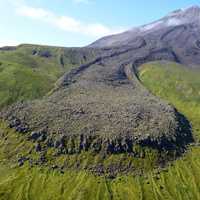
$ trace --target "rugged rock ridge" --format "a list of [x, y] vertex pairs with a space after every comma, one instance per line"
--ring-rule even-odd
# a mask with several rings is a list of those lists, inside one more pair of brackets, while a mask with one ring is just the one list
[[[65, 75], [58, 81], [54, 92], [49, 96], [42, 99], [31, 102], [19, 103], [1, 112], [1, 118], [7, 120], [11, 126], [20, 132], [28, 132], [27, 134], [38, 132], [44, 132], [45, 136], [43, 141], [46, 146], [59, 148], [62, 153], [75, 153], [85, 150], [93, 149], [95, 152], [104, 151], [112, 153], [131, 152], [135, 144], [145, 145], [162, 150], [175, 150], [185, 148], [186, 144], [192, 141], [190, 126], [186, 119], [182, 116], [171, 106], [149, 93], [142, 85], [137, 77], [137, 67], [146, 62], [157, 60], [166, 60], [178, 62], [192, 67], [200, 66], [199, 32], [200, 28], [200, 24], [186, 22], [186, 23], [170, 26], [165, 26], [159, 29], [153, 28], [142, 35], [137, 35], [126, 41], [125, 43], [120, 41], [120, 46], [106, 46], [101, 49], [101, 55], [97, 56], [91, 61], [78, 67]], [[196, 8], [190, 10], [182, 11], [185, 15], [194, 10], [196, 14]], [[178, 12], [171, 14], [173, 17]]]

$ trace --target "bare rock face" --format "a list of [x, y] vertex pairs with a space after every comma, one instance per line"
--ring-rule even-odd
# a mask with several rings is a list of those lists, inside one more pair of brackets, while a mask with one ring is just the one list
[[156, 22], [121, 34], [101, 39], [90, 46], [91, 49], [100, 48], [102, 53], [89, 62], [76, 68], [69, 73], [65, 74], [58, 82], [54, 92], [51, 96], [45, 97], [41, 100], [16, 104], [1, 112], [1, 118], [6, 119], [14, 128], [21, 127], [28, 127], [29, 131], [46, 130], [47, 147], [51, 140], [51, 145], [61, 150], [59, 152], [75, 153], [85, 150], [91, 149], [96, 152], [105, 151], [113, 153], [126, 152], [131, 152], [135, 144], [145, 145], [160, 149], [176, 149], [183, 146], [192, 141], [190, 126], [187, 120], [175, 110], [172, 106], [150, 94], [143, 86], [138, 79], [137, 74], [137, 68], [143, 63], [156, 60], [166, 60], [178, 62], [193, 67], [200, 66], [200, 25], [199, 21], [200, 11], [199, 7], [193, 7], [188, 9], [176, 11]]

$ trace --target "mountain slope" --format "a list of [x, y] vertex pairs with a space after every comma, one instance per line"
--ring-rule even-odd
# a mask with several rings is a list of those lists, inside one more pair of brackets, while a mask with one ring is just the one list
[[156, 36], [155, 32], [163, 30], [166, 31], [167, 29], [171, 29], [171, 28], [183, 25], [190, 24], [199, 26], [200, 20], [200, 8], [197, 6], [193, 6], [186, 9], [183, 9], [177, 10], [169, 14], [161, 19], [149, 24], [139, 27], [133, 28], [123, 33], [118, 34], [109, 36], [107, 36], [96, 41], [90, 45], [88, 46], [93, 47], [100, 48], [111, 47], [116, 46], [114, 47], [121, 46], [131, 46], [133, 41], [138, 37], [144, 37], [150, 33]]
[[[95, 47], [79, 48], [55, 48], [25, 45], [17, 47], [7, 47], [0, 50], [0, 56], [2, 64], [2, 78], [15, 80], [18, 80], [3, 90], [4, 94], [8, 88], [20, 87], [18, 94], [11, 93], [11, 101], [5, 101], [4, 106], [14, 101], [42, 97], [36, 100], [18, 102], [2, 108], [0, 114], [0, 199], [4, 200], [15, 199], [88, 199], [192, 199], [199, 199], [200, 195], [199, 174], [199, 141], [200, 137], [199, 114], [200, 95], [199, 91], [200, 75], [199, 69], [200, 63], [199, 34], [200, 24], [198, 23], [200, 10], [197, 6], [187, 9], [174, 12], [164, 18], [158, 23], [143, 27], [143, 34], [126, 38], [122, 33], [123, 41], [117, 39], [117, 45], [107, 46], [100, 48]], [[167, 24], [175, 19], [182, 21], [171, 26]], [[59, 78], [53, 89], [51, 85]], [[20, 97], [22, 93], [30, 95]], [[44, 96], [50, 89], [49, 95]]]
[[[42, 97], [54, 88], [54, 83], [66, 72], [70, 71], [74, 67], [88, 61], [94, 57], [95, 57], [95, 50], [88, 49], [74, 48], [66, 48], [52, 47], [32, 45], [21, 45], [17, 47], [5, 47], [0, 49], [0, 108], [4, 106], [9, 105], [17, 101], [22, 100], [33, 99]], [[96, 51], [98, 55], [101, 51]]]
[[[90, 52], [96, 52], [94, 56], [83, 64], [64, 74], [62, 78], [57, 82], [56, 87], [50, 96], [47, 96], [40, 100], [15, 104], [1, 111], [1, 118], [7, 121], [10, 127], [22, 133], [26, 133], [27, 137], [31, 137], [31, 134], [41, 135], [45, 138], [41, 142], [37, 141], [41, 151], [45, 153], [49, 148], [53, 148], [62, 155], [69, 154], [74, 154], [91, 150], [96, 153], [134, 153], [134, 145], [146, 146], [162, 151], [169, 150], [175, 151], [175, 155], [179, 155], [185, 151], [187, 144], [193, 140], [191, 133], [190, 126], [186, 118], [179, 113], [175, 108], [148, 92], [138, 80], [137, 71], [140, 65], [146, 62], [157, 60], [164, 60], [173, 61], [197, 68], [200, 66], [200, 50], [198, 45], [200, 40], [199, 34], [200, 26], [197, 19], [200, 13], [200, 9], [195, 6], [186, 10], [177, 12], [170, 15], [161, 20], [164, 25], [153, 26], [141, 36], [131, 37], [131, 42], [127, 45], [120, 43], [120, 46], [100, 49], [88, 48], [82, 50], [86, 50]], [[175, 19], [180, 19], [181, 23], [165, 26], [170, 20]], [[49, 54], [44, 53], [47, 58]], [[37, 51], [32, 52], [37, 55]]]
[[[21, 199], [39, 200], [48, 199], [85, 199], [89, 200], [100, 199], [139, 199], [142, 197], [149, 200], [160, 199], [181, 199], [185, 200], [192, 199], [199, 199], [200, 193], [199, 177], [200, 155], [199, 146], [190, 147], [188, 151], [183, 157], [172, 163], [166, 168], [162, 169], [158, 168], [144, 175], [129, 175], [119, 176], [113, 180], [100, 176], [94, 176], [84, 171], [65, 171], [64, 175], [59, 170], [47, 170], [46, 167], [35, 167], [29, 168], [29, 165], [19, 168], [11, 165], [7, 166], [3, 165], [2, 154], [8, 155], [5, 150], [6, 144], [2, 141], [0, 146], [1, 154], [0, 199], [4, 200]], [[199, 94], [197, 91], [199, 82], [200, 72], [188, 70], [185, 66], [178, 65], [174, 63], [164, 62], [155, 62], [146, 64], [140, 68], [140, 79], [154, 94], [166, 99], [190, 119], [197, 139], [200, 135], [199, 122], [200, 117], [197, 108], [199, 108]], [[193, 91], [188, 94], [184, 93], [186, 86], [188, 91]], [[12, 139], [18, 135], [13, 133]], [[10, 141], [10, 136], [7, 140]]]

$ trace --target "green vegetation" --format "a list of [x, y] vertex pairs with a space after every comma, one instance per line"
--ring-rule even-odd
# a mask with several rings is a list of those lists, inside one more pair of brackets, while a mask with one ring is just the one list
[[87, 50], [78, 50], [71, 48], [65, 48], [53, 47], [30, 45], [22, 45], [12, 49], [6, 49], [0, 50], [0, 109], [4, 106], [9, 105], [17, 101], [28, 100], [39, 98], [43, 96], [49, 92], [53, 88], [55, 83], [59, 77], [73, 68], [78, 66], [82, 63], [86, 62], [88, 59], [92, 59], [95, 53]]
[[24, 166], [20, 168], [5, 167], [4, 165], [1, 165], [0, 172], [0, 200], [11, 200], [15, 199], [22, 200], [59, 200], [74, 199], [89, 200], [100, 199], [98, 200], [107, 199], [125, 199], [129, 200], [136, 199], [146, 199], [150, 200], [159, 199], [168, 199], [172, 200], [177, 199], [194, 199], [199, 200], [199, 190], [200, 186], [199, 181], [199, 164], [200, 162], [199, 149], [195, 148], [182, 159], [177, 161], [174, 165], [163, 171], [161, 173], [157, 171], [151, 172], [146, 176], [120, 176], [115, 179], [111, 180], [104, 177], [95, 176], [84, 171], [68, 171], [63, 174], [59, 173], [59, 172], [37, 167], [31, 168]]
[[[72, 170], [80, 171], [84, 170], [92, 173], [96, 175], [103, 175], [107, 177], [113, 178], [120, 174], [126, 174], [131, 173], [132, 175], [145, 174], [151, 171], [157, 166], [159, 162], [164, 161], [167, 157], [164, 152], [160, 153], [156, 150], [150, 149], [146, 147], [134, 146], [134, 157], [132, 153], [128, 154], [123, 153], [119, 154], [109, 154], [105, 152], [96, 153], [90, 150], [88, 151], [84, 151], [71, 154], [59, 154], [58, 149], [54, 148], [47, 148], [42, 151], [35, 151], [38, 142], [34, 142], [27, 139], [26, 135], [20, 134], [12, 129], [8, 128], [5, 123], [0, 123], [0, 136], [1, 140], [0, 145], [0, 159], [1, 163], [6, 165], [9, 163], [10, 166], [16, 167], [20, 164], [19, 160], [22, 158], [27, 158], [22, 164], [29, 164], [33, 167], [38, 166], [45, 166], [50, 169], [54, 169], [56, 165], [56, 170], [61, 172], [61, 173], [67, 170]], [[42, 142], [38, 143], [43, 146]], [[45, 159], [44, 163], [42, 158]]]
[[154, 95], [158, 96], [174, 105], [178, 109], [180, 113], [184, 114], [192, 124], [194, 133], [197, 138], [196, 139], [200, 138], [200, 79], [200, 70], [194, 69], [188, 69], [187, 67], [174, 63], [168, 62], [162, 61], [164, 62], [153, 62], [143, 65], [140, 69], [140, 78], [142, 82]]
[[[27, 163], [22, 167], [16, 166], [11, 158], [20, 151], [24, 154], [28, 154], [29, 150], [33, 148], [33, 144], [24, 140], [24, 136], [20, 135], [9, 129], [3, 124], [1, 124], [0, 131], [1, 136], [0, 149], [0, 200], [60, 200], [73, 199], [77, 200], [112, 199], [117, 200], [124, 199], [131, 200], [135, 199], [160, 200], [173, 199], [186, 200], [190, 199], [195, 200], [200, 199], [200, 150], [198, 144], [200, 136], [200, 71], [187, 69], [183, 66], [174, 63], [164, 62], [153, 62], [142, 66], [139, 73], [141, 82], [154, 94], [166, 100], [172, 104], [189, 119], [192, 124], [195, 136], [196, 143], [189, 147], [188, 151], [185, 155], [174, 162], [169, 163], [169, 166], [163, 169], [154, 169], [148, 166], [148, 172], [135, 175], [121, 175], [114, 179], [109, 179], [103, 176], [96, 176], [83, 170], [77, 170], [68, 169], [64, 174], [57, 170], [52, 170], [45, 166], [31, 167]], [[120, 155], [113, 155], [104, 162], [110, 163], [117, 161]], [[93, 162], [88, 155], [82, 155], [86, 157], [85, 162]], [[141, 171], [145, 168], [141, 166], [134, 165]]]

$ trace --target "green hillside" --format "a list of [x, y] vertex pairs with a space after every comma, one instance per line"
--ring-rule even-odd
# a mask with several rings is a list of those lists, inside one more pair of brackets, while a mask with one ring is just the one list
[[142, 82], [153, 94], [162, 98], [166, 100], [172, 104], [183, 114], [189, 119], [193, 126], [193, 130], [197, 140], [200, 138], [200, 125], [199, 121], [200, 111], [200, 76], [199, 78], [200, 72], [198, 69], [189, 69], [181, 65], [174, 63], [166, 62], [154, 62], [143, 65], [140, 69], [140, 78]]
[[[31, 166], [27, 164], [22, 167], [18, 167], [12, 160], [14, 155], [18, 153], [18, 149], [24, 149], [25, 152], [32, 148], [33, 144], [23, 139], [23, 135], [18, 134], [1, 123], [0, 130], [1, 139], [0, 142], [0, 199], [3, 200], [61, 200], [72, 199], [76, 200], [113, 199], [128, 199], [132, 200], [136, 199], [158, 200], [162, 199], [164, 200], [168, 199], [172, 200], [177, 199], [183, 200], [194, 199], [200, 199], [200, 150], [198, 144], [200, 137], [200, 71], [195, 70], [191, 70], [175, 63], [163, 62], [154, 62], [143, 65], [140, 69], [139, 73], [141, 82], [154, 94], [166, 100], [172, 104], [189, 119], [193, 127], [194, 134], [196, 139], [195, 144], [191, 145], [185, 155], [174, 162], [170, 162], [168, 167], [153, 169], [150, 163], [146, 163], [148, 171], [143, 174], [144, 165], [139, 166], [135, 165], [138, 170], [137, 175], [119, 175], [116, 179], [107, 178], [103, 176], [97, 176], [82, 169], [75, 168], [67, 171], [53, 170], [48, 168], [48, 166]], [[88, 155], [84, 155], [85, 162], [96, 162], [96, 160], [90, 160]], [[119, 161], [119, 157], [112, 156], [108, 162]], [[20, 85], [23, 90], [28, 91], [24, 84]], [[38, 83], [39, 88], [45, 82]], [[51, 77], [58, 74], [55, 72]], [[29, 87], [29, 91], [33, 90]], [[50, 88], [46, 88], [47, 92]], [[35, 78], [40, 78], [35, 75]]]
[[83, 63], [88, 61], [95, 56], [95, 52], [86, 49], [82, 50], [77, 48], [68, 48], [54, 47], [31, 45], [19, 45], [21, 46], [10, 48], [4, 48], [0, 49], [0, 107], [8, 105], [14, 102], [23, 100], [39, 98], [43, 96], [53, 88], [56, 81], [64, 72], [68, 72], [74, 67], [76, 67]]

